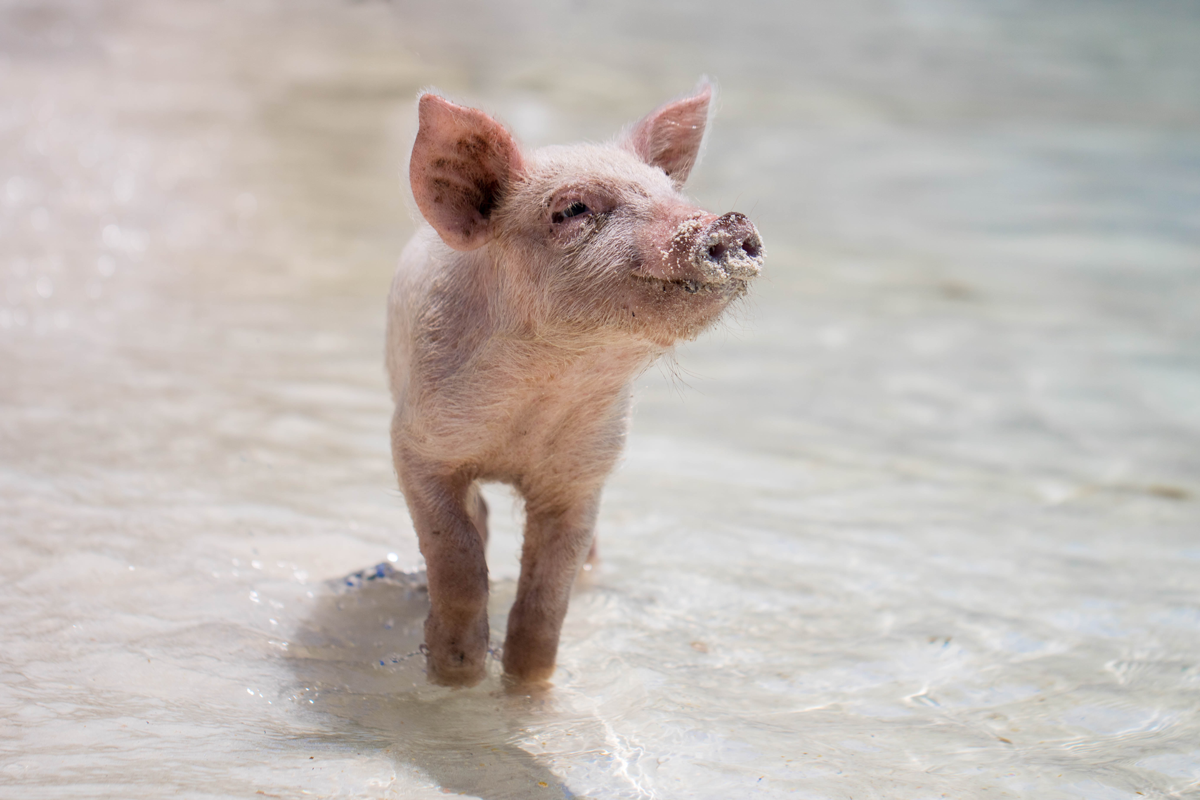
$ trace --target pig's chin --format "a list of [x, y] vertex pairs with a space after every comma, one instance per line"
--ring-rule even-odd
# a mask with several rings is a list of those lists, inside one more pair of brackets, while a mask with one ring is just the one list
[[731, 278], [721, 282], [706, 282], [692, 278], [665, 279], [632, 273], [635, 312], [631, 320], [639, 331], [662, 344], [667, 345], [681, 339], [692, 339], [715, 321], [728, 304], [747, 292], [748, 280]]

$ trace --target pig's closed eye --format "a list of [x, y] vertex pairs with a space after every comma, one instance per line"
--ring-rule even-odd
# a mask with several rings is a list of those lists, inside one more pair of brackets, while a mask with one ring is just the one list
[[553, 213], [551, 217], [553, 223], [558, 224], [568, 219], [589, 213], [590, 209], [581, 201], [576, 201], [562, 211]]

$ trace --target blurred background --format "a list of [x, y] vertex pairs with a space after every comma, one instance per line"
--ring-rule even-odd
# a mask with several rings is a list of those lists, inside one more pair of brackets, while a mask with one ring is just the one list
[[[669, 798], [1186, 797], [1200, 786], [1200, 6], [1183, 0], [745, 2], [741, 4], [572, 0], [431, 3], [333, 0], [0, 0], [0, 797], [296, 797]], [[718, 82], [717, 116], [688, 190], [707, 209], [748, 213], [767, 242], [765, 274], [727, 321], [642, 378], [628, 455], [608, 486], [599, 527], [603, 565], [575, 592], [552, 694], [505, 695], [497, 673], [470, 692], [426, 687], [419, 656], [423, 595], [402, 576], [421, 562], [390, 464], [382, 344], [386, 287], [415, 215], [405, 175], [419, 89], [433, 87], [499, 116], [527, 146], [608, 138], [667, 99], [688, 92], [702, 74]], [[500, 644], [517, 569], [521, 511], [504, 488], [492, 488], [493, 643]]]

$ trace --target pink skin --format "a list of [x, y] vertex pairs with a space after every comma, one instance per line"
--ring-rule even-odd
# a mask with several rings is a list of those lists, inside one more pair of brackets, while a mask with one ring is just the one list
[[547, 681], [554, 671], [559, 635], [574, 578], [586, 559], [595, 557], [593, 530], [603, 484], [621, 450], [629, 424], [631, 381], [678, 341], [692, 338], [712, 323], [761, 268], [762, 245], [755, 227], [739, 213], [717, 217], [691, 205], [679, 192], [700, 151], [712, 89], [704, 83], [694, 96], [662, 106], [612, 144], [521, 150], [506, 129], [485, 114], [426, 93], [419, 100], [420, 126], [409, 167], [413, 194], [427, 224], [406, 247], [389, 296], [387, 362], [396, 408], [391, 429], [395, 465], [427, 565], [431, 609], [425, 628], [430, 680], [449, 685], [473, 685], [484, 677], [487, 642], [487, 508], [477, 488], [480, 481], [511, 483], [525, 499], [527, 519], [517, 597], [510, 614], [503, 658], [505, 673], [519, 685]]

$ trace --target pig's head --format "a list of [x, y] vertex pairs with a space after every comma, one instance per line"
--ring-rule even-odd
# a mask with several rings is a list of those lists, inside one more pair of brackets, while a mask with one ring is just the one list
[[481, 111], [459, 106], [428, 93], [419, 100], [420, 125], [410, 164], [411, 186], [420, 211], [445, 244], [459, 252], [474, 251], [463, 266], [482, 257], [502, 274], [506, 292], [515, 292], [523, 313], [635, 337], [664, 346], [695, 335], [712, 322], [761, 270], [763, 246], [755, 226], [741, 213], [711, 214], [693, 205], [679, 192], [699, 155], [712, 95], [711, 86], [703, 84], [694, 96], [666, 104], [634, 125], [612, 145], [587, 144], [523, 152], [506, 129]]

